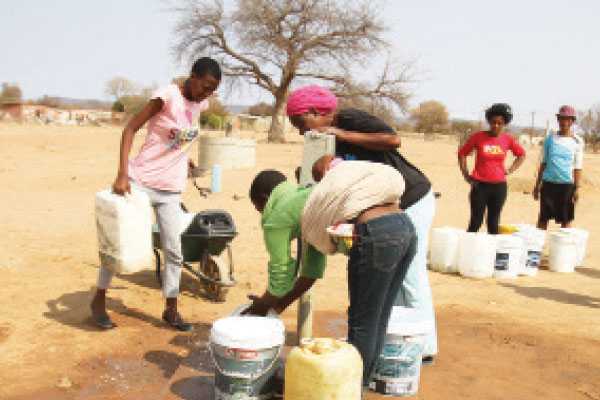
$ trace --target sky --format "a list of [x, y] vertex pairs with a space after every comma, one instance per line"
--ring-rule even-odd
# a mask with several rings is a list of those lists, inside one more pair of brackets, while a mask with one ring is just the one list
[[[386, 38], [393, 46], [394, 57], [401, 60], [417, 60], [417, 83], [413, 88], [412, 106], [429, 99], [443, 101], [454, 118], [480, 119], [485, 108], [495, 102], [507, 102], [513, 106], [516, 124], [529, 125], [534, 112], [536, 126], [544, 126], [562, 103], [571, 104], [582, 111], [600, 102], [600, 0], [505, 0], [501, 1], [479, 0], [383, 0], [382, 14], [389, 31]], [[166, 84], [173, 76], [187, 72], [188, 65], [177, 60], [171, 52], [174, 17], [168, 10], [168, 3], [160, 0], [18, 0], [4, 3], [0, 15], [0, 34], [3, 42], [0, 60], [0, 82], [14, 82], [20, 85], [26, 98], [38, 98], [45, 94], [67, 97], [109, 99], [104, 92], [105, 83], [114, 76], [124, 76], [143, 85]], [[269, 96], [256, 90], [247, 90], [233, 96], [221, 93], [227, 104], [252, 104], [260, 100], [269, 100]]]

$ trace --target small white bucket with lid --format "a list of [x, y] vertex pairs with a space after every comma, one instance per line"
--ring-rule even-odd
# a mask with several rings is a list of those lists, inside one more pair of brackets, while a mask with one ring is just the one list
[[242, 399], [247, 400], [261, 400], [267, 398], [271, 398], [275, 389], [273, 378], [279, 366], [281, 350], [285, 340], [285, 329], [282, 321], [276, 318], [245, 316], [234, 316], [217, 320], [213, 325], [210, 335], [209, 348], [215, 367], [215, 400], [222, 400]]
[[541, 265], [542, 255], [546, 238], [546, 232], [530, 225], [516, 225], [519, 227], [519, 231], [513, 235], [523, 239], [525, 243], [525, 250], [523, 256], [523, 264], [524, 266], [518, 275], [531, 276], [536, 276]]
[[421, 321], [417, 310], [409, 308], [396, 306], [392, 308], [392, 313], [389, 322], [384, 347], [377, 362], [374, 378], [370, 385], [371, 389], [381, 394], [401, 397], [412, 396], [418, 394], [425, 337], [433, 328], [433, 321]]
[[550, 248], [549, 261], [549, 269], [554, 272], [569, 273], [574, 272], [579, 259], [578, 250], [578, 240], [577, 236], [571, 233], [563, 232], [554, 232], [549, 235]]
[[517, 236], [507, 235], [499, 235], [496, 237], [497, 243], [496, 257], [495, 266], [494, 277], [501, 279], [515, 279], [524, 266], [523, 259], [525, 244], [523, 239]]
[[577, 266], [579, 267], [583, 266], [586, 257], [589, 238], [590, 235], [588, 231], [582, 229], [574, 228], [561, 228], [559, 232], [563, 232], [573, 234], [577, 239]]

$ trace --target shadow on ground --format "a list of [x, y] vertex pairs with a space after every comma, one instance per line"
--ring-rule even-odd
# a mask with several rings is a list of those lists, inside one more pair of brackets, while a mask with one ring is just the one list
[[[88, 331], [100, 331], [101, 329], [96, 327], [91, 317], [91, 312], [89, 307], [93, 294], [93, 289], [73, 292], [64, 294], [54, 300], [47, 301], [48, 311], [43, 313], [43, 317], [54, 320], [64, 325]], [[109, 298], [107, 300], [107, 309], [116, 313], [143, 321], [157, 327], [164, 327], [165, 323], [160, 319], [136, 309], [128, 307], [119, 299]]]
[[[203, 286], [199, 280], [184, 269], [182, 271], [180, 287], [180, 293], [182, 296], [186, 296], [205, 301], [210, 302]], [[125, 281], [138, 286], [159, 291], [161, 290], [161, 286], [155, 271], [151, 270], [146, 270], [133, 274], [119, 275], [118, 279]]]
[[578, 268], [577, 267], [576, 272], [590, 278], [600, 279], [600, 269], [586, 268]]
[[509, 289], [513, 289], [516, 293], [526, 297], [537, 299], [545, 299], [562, 303], [592, 308], [600, 308], [600, 298], [568, 292], [560, 289], [541, 287], [532, 287], [520, 286], [508, 283], [501, 283], [499, 284]]

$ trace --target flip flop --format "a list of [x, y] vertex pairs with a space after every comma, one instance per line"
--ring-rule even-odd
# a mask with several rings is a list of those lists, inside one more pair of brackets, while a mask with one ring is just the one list
[[193, 330], [193, 325], [184, 321], [179, 313], [177, 313], [174, 319], [175, 320], [169, 320], [167, 317], [166, 310], [163, 314], [162, 319], [170, 326], [181, 332], [189, 332]]
[[92, 315], [92, 318], [96, 326], [104, 330], [109, 330], [115, 328], [116, 326], [107, 314], [103, 314], [105, 315]]

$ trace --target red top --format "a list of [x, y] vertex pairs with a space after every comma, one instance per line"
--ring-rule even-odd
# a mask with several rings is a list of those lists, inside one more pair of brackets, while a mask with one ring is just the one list
[[506, 172], [504, 164], [509, 149], [516, 157], [525, 156], [525, 151], [515, 138], [509, 134], [503, 133], [497, 137], [492, 136], [484, 131], [473, 133], [466, 143], [462, 146], [458, 152], [459, 156], [467, 156], [476, 150], [476, 160], [474, 169], [471, 176], [475, 180], [488, 183], [498, 183], [506, 181]]

